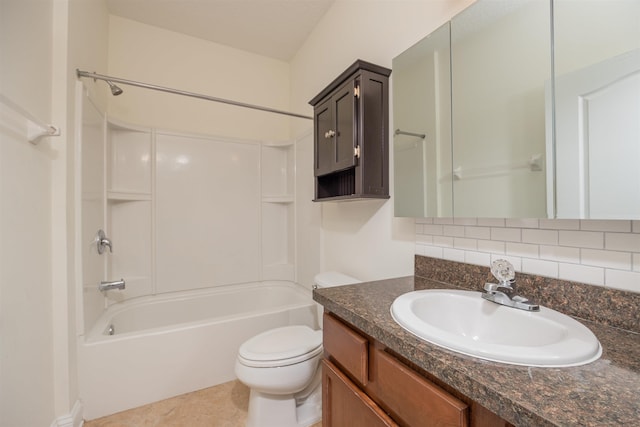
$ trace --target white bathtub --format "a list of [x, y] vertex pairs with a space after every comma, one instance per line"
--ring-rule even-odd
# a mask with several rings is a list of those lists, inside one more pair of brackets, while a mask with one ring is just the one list
[[[316, 306], [309, 292], [293, 282], [267, 281], [258, 283], [227, 286], [210, 289], [143, 297], [110, 306], [98, 320], [89, 334], [79, 341], [79, 374], [80, 394], [84, 407], [84, 418], [89, 420], [173, 396], [227, 382], [235, 378], [234, 361], [240, 344], [255, 334], [271, 328], [302, 323], [315, 328], [317, 324]], [[108, 335], [112, 324], [115, 335]]]

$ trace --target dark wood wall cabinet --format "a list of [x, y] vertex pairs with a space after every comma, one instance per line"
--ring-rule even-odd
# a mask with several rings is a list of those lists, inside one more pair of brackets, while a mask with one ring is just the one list
[[365, 61], [358, 60], [308, 103], [314, 107], [314, 157], [315, 201], [321, 201], [366, 198], [389, 198], [389, 93], [388, 83], [391, 70]]
[[431, 426], [486, 427], [514, 427], [507, 422], [475, 402], [453, 390], [445, 390], [444, 385], [435, 384], [435, 379], [427, 379], [427, 373], [419, 372], [398, 356], [393, 354], [381, 343], [344, 323], [334, 315], [325, 313], [323, 320], [323, 342], [325, 353], [322, 363], [323, 373], [323, 427], [342, 427], [399, 426], [412, 427]]

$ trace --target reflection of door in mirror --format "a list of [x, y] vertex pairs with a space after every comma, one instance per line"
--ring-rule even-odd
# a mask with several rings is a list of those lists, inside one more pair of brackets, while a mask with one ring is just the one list
[[450, 88], [449, 25], [448, 23], [393, 59], [393, 92], [394, 132], [393, 144], [394, 166], [394, 199], [396, 216], [421, 217], [452, 217], [452, 211]]
[[556, 218], [620, 219], [640, 219], [640, 112], [640, 0], [618, 0], [583, 2], [555, 0], [556, 54], [555, 105], [556, 125], [555, 148], [555, 194]]
[[556, 78], [555, 106], [558, 119], [556, 130], [556, 158], [560, 167], [556, 172], [557, 216], [567, 218], [627, 219], [640, 217], [640, 49], [624, 55]]
[[550, 30], [550, 2], [535, 0], [515, 1], [493, 0], [476, 2], [451, 20], [452, 121], [453, 125], [454, 217], [539, 218], [546, 217], [545, 172], [545, 84], [551, 77]]

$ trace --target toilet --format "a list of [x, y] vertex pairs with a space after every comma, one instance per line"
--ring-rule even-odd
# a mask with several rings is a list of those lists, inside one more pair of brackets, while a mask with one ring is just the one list
[[[322, 394], [320, 361], [323, 353], [322, 340], [322, 306], [318, 305], [318, 314], [319, 330], [314, 330], [304, 325], [287, 326], [268, 330], [249, 339], [240, 346], [235, 365], [235, 372], [238, 379], [250, 388], [249, 406], [246, 427], [306, 427], [320, 421], [322, 409]], [[338, 272], [323, 272], [314, 277], [315, 286], [319, 288], [360, 283], [357, 279]]]

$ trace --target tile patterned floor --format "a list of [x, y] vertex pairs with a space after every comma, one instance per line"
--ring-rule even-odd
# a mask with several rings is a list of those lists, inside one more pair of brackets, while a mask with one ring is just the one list
[[[239, 381], [232, 381], [220, 385], [178, 396], [94, 420], [85, 422], [83, 427], [244, 427], [246, 421], [249, 393], [249, 389]], [[311, 427], [322, 427], [320, 422]]]

